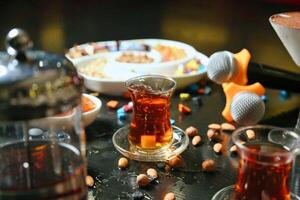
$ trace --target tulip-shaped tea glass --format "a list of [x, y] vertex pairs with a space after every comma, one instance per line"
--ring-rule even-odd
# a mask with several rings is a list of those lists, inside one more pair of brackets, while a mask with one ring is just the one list
[[[298, 199], [300, 198], [290, 192], [289, 183], [289, 178], [296, 151], [298, 151], [299, 137], [295, 132], [286, 129], [270, 126], [258, 125], [256, 126], [251, 126], [238, 129], [233, 133], [232, 138], [233, 143], [237, 146], [239, 157], [239, 164], [237, 181], [235, 185], [224, 188], [214, 195], [213, 200], [271, 200], [289, 200]], [[249, 139], [249, 135], [255, 133], [255, 138]]]
[[185, 150], [188, 144], [188, 139], [182, 130], [174, 126], [171, 126], [170, 119], [170, 107], [171, 97], [175, 89], [176, 83], [173, 79], [164, 76], [154, 75], [147, 75], [143, 76], [135, 77], [126, 81], [126, 87], [128, 88], [133, 104], [133, 114], [130, 126], [126, 126], [118, 130], [113, 137], [113, 142], [118, 151], [119, 151], [124, 155], [132, 159], [151, 162], [162, 161], [173, 155], [178, 154]]

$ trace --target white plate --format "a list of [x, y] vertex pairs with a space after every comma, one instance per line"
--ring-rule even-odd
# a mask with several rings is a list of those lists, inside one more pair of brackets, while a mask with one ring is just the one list
[[[67, 54], [65, 56], [75, 64], [82, 62], [82, 60], [85, 60], [92, 56], [92, 57], [99, 56], [108, 56], [109, 60], [108, 65], [112, 65], [110, 68], [118, 69], [122, 67], [138, 73], [150, 73], [171, 76], [176, 72], [178, 65], [183, 64], [190, 60], [194, 58], [196, 54], [196, 50], [191, 46], [187, 44], [181, 42], [169, 40], [161, 39], [138, 39], [134, 40], [114, 41], [99, 42], [93, 44], [95, 45], [108, 46], [113, 50], [111, 52], [99, 53], [94, 54], [93, 47], [91, 44], [83, 44], [72, 48], [68, 51], [72, 51], [77, 48], [82, 49], [88, 49], [84, 51], [90, 54], [76, 58], [72, 58]], [[154, 54], [154, 52], [158, 52], [152, 48], [158, 45], [162, 45], [176, 47], [184, 50], [186, 56], [180, 59], [175, 60], [171, 61], [167, 61], [156, 63], [133, 64], [123, 63], [119, 63], [117, 67], [115, 62], [109, 62], [114, 60], [117, 54], [118, 56], [120, 51], [116, 51], [116, 48], [123, 49], [129, 49], [128, 51], [132, 51], [128, 48], [137, 46], [141, 47], [144, 46], [150, 46], [150, 53]]]
[[[89, 76], [79, 73], [84, 79], [84, 85], [89, 89], [93, 91], [99, 92], [101, 94], [116, 96], [120, 96], [127, 92], [127, 88], [125, 86], [125, 81], [130, 78], [135, 76], [142, 75], [137, 73], [123, 72], [119, 73], [115, 72], [114, 77], [108, 78], [97, 78]], [[181, 89], [185, 87], [202, 79], [206, 74], [206, 68], [203, 69], [194, 73], [189, 74], [177, 75], [170, 75], [176, 81], [177, 85], [176, 89]], [[85, 57], [79, 60], [74, 63], [77, 68], [79, 68], [85, 65], [89, 62], [97, 58], [105, 57], [105, 55], [95, 55], [91, 56]], [[200, 60], [205, 67], [208, 61], [208, 57], [200, 52], [196, 53], [196, 58]]]

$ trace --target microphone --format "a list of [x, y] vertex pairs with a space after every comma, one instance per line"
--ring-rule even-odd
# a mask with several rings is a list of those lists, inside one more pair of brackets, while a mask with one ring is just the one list
[[244, 49], [238, 53], [234, 54], [228, 51], [223, 51], [217, 52], [211, 55], [209, 61], [207, 65], [207, 69], [208, 77], [213, 81], [219, 84], [226, 82], [233, 82], [241, 85], [245, 85], [248, 83], [253, 84], [251, 83], [259, 82], [263, 85], [269, 88], [286, 90], [299, 93], [300, 91], [300, 74], [298, 74], [279, 69], [269, 66], [252, 62], [249, 63], [251, 55], [248, 50]]
[[223, 117], [228, 121], [234, 121], [241, 125], [250, 125], [255, 124], [263, 118], [265, 111], [265, 105], [263, 100], [259, 97], [265, 93], [265, 89], [260, 83], [256, 83], [251, 85], [246, 86], [242, 86], [232, 82], [230, 83], [226, 83], [222, 84], [223, 89], [226, 97], [226, 104], [224, 109], [222, 112]]

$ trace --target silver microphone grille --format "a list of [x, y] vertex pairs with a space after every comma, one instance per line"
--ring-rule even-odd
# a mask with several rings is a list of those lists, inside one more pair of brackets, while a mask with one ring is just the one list
[[207, 65], [207, 73], [209, 78], [213, 81], [219, 84], [221, 84], [224, 82], [228, 82], [237, 71], [236, 62], [234, 57], [232, 53], [228, 51], [222, 51], [214, 53], [210, 56], [209, 61]]
[[240, 92], [234, 96], [233, 100], [231, 104], [231, 114], [233, 118], [233, 120], [239, 124], [244, 125], [248, 125], [255, 124], [262, 119], [263, 116], [265, 112], [265, 105], [261, 98], [257, 94], [250, 92]]

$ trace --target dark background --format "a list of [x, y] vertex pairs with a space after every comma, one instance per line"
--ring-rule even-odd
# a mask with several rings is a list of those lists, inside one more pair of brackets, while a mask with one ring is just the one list
[[[54, 0], [43, 0], [37, 1], [25, 0], [23, 1], [0, 1], [0, 37], [2, 41], [9, 30], [14, 27], [20, 27], [26, 29], [32, 37], [35, 43], [35, 47], [54, 52], [63, 53], [75, 44], [84, 43], [90, 41], [99, 41], [120, 39], [147, 38], [162, 38], [178, 40], [188, 43], [207, 55], [219, 50], [228, 50], [236, 52], [243, 48], [248, 48], [251, 52], [255, 61], [277, 66], [296, 72], [300, 72], [300, 68], [297, 68], [279, 40], [268, 21], [269, 16], [276, 13], [285, 11], [300, 10], [300, 0], [195, 0], [163, 0], [159, 1], [151, 0], [93, 0], [89, 1], [81, 0], [66, 1]], [[0, 48], [4, 49], [4, 42], [0, 42]]]

